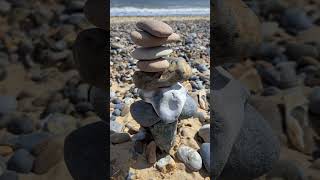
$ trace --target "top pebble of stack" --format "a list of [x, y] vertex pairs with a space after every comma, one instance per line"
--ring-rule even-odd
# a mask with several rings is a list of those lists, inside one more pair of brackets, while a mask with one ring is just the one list
[[154, 36], [159, 37], [168, 37], [173, 33], [173, 29], [167, 24], [163, 22], [155, 20], [145, 20], [137, 23], [136, 25], [139, 29], [149, 33]]

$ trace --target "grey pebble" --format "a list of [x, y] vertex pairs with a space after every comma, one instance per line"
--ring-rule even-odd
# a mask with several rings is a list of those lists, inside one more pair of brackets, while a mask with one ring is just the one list
[[205, 141], [203, 142], [209, 143], [210, 141], [210, 124], [206, 124], [204, 125], [199, 129], [198, 133], [200, 137]]
[[0, 115], [3, 115], [11, 113], [15, 111], [16, 111], [17, 107], [17, 101], [15, 97], [11, 96], [0, 96]]
[[202, 158], [203, 162], [204, 165], [207, 171], [210, 172], [210, 143], [203, 143], [200, 148], [200, 154]]
[[128, 133], [114, 133], [110, 135], [110, 139], [112, 143], [117, 144], [123, 143], [129, 141], [131, 139]]
[[180, 120], [183, 119], [191, 118], [197, 111], [197, 104], [193, 98], [188, 94], [187, 95], [186, 101], [185, 103], [182, 110], [180, 115], [179, 118]]
[[11, 158], [9, 159], [8, 164], [8, 168], [9, 170], [13, 170], [20, 173], [28, 173], [32, 170], [34, 159], [34, 158], [29, 152], [23, 149], [20, 149], [16, 151], [15, 152]]
[[55, 114], [51, 114], [44, 120], [44, 129], [49, 132], [58, 135], [67, 134], [71, 132], [77, 128], [77, 120], [72, 116], [60, 113], [53, 113]]
[[113, 133], [118, 133], [122, 132], [122, 131], [124, 127], [124, 126], [115, 121], [110, 121], [110, 132]]
[[177, 152], [177, 156], [189, 169], [193, 171], [197, 171], [201, 169], [202, 165], [202, 159], [199, 153], [195, 150], [189, 147], [185, 146], [180, 146]]
[[8, 171], [4, 172], [0, 177], [0, 180], [18, 180], [19, 179], [18, 174], [14, 171]]
[[308, 98], [309, 100], [309, 108], [311, 112], [315, 114], [320, 115], [320, 87], [315, 87], [311, 93]]

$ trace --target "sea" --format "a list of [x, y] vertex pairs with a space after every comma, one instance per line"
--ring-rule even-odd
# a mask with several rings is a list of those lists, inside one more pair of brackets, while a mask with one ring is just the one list
[[210, 16], [210, 0], [110, 0], [110, 15], [113, 16]]

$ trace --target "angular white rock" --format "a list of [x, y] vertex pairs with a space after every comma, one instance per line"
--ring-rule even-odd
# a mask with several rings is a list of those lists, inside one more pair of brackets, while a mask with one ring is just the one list
[[171, 123], [177, 120], [180, 115], [187, 98], [187, 90], [179, 83], [177, 83], [167, 88], [160, 88], [156, 90], [141, 90], [141, 96], [144, 101], [148, 103], [152, 104], [153, 107], [155, 111], [161, 120], [162, 121], [166, 123]]

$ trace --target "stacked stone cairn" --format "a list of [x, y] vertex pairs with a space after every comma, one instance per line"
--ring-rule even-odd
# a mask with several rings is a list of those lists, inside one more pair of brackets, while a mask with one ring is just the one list
[[142, 47], [137, 47], [131, 54], [132, 57], [138, 60], [137, 67], [141, 70], [134, 72], [133, 79], [135, 85], [139, 90], [139, 95], [142, 100], [136, 102], [131, 105], [130, 110], [132, 117], [143, 127], [150, 130], [156, 144], [159, 149], [168, 153], [173, 145], [176, 134], [178, 120], [189, 118], [193, 116], [197, 109], [197, 104], [188, 94], [186, 89], [181, 83], [189, 79], [192, 72], [190, 65], [182, 58], [174, 58], [168, 56], [174, 51], [163, 45], [175, 42], [180, 41], [180, 36], [172, 31], [174, 30], [167, 24], [163, 22], [155, 20], [140, 21], [136, 25], [139, 30], [131, 32], [131, 38], [133, 42]]

